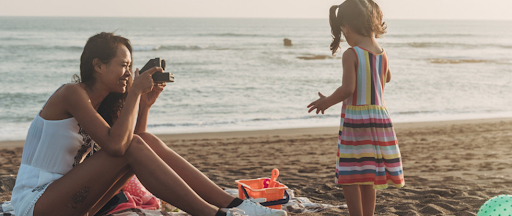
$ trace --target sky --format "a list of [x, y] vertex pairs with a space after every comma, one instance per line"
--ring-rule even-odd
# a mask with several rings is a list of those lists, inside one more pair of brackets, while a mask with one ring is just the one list
[[[343, 0], [216, 0], [43, 0], [0, 0], [0, 16], [60, 16], [91, 17], [217, 17], [250, 18], [326, 18], [328, 14], [328, 9], [331, 5], [340, 4]], [[376, 0], [383, 10], [386, 19], [422, 19], [477, 20], [512, 20], [512, 0]]]

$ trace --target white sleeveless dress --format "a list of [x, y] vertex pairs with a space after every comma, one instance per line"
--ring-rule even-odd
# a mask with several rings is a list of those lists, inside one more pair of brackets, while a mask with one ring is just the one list
[[61, 120], [46, 120], [41, 117], [38, 112], [29, 129], [24, 145], [21, 164], [17, 176], [16, 182], [12, 192], [11, 202], [15, 210], [16, 216], [32, 216], [35, 204], [39, 198], [50, 184], [61, 177], [72, 169], [73, 167], [82, 162], [85, 157], [90, 151], [94, 143], [86, 133], [82, 129], [74, 117]]

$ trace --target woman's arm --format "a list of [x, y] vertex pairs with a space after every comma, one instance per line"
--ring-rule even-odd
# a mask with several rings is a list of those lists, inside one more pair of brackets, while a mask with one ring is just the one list
[[336, 90], [330, 96], [326, 97], [319, 92], [320, 98], [308, 105], [309, 111], [310, 112], [317, 108], [316, 113], [322, 112], [324, 115], [324, 111], [330, 107], [344, 100], [352, 95], [355, 90], [356, 85], [357, 65], [357, 58], [355, 54], [352, 49], [347, 49], [344, 53], [342, 58], [343, 66], [343, 76], [342, 85]]
[[161, 69], [153, 68], [136, 77], [131, 89], [128, 92], [125, 102], [118, 118], [114, 125], [110, 127], [94, 108], [86, 91], [78, 85], [69, 85], [65, 86], [64, 105], [65, 110], [73, 116], [78, 121], [80, 125], [87, 133], [97, 143], [110, 155], [120, 156], [124, 154], [130, 143], [133, 136], [133, 129], [135, 125], [141, 94], [151, 90], [153, 86], [151, 75]]
[[135, 134], [140, 134], [138, 133], [146, 132], [147, 128], [148, 117], [151, 106], [155, 103], [159, 95], [163, 90], [167, 83], [163, 82], [158, 82], [160, 83], [156, 83], [151, 91], [147, 93], [142, 95], [139, 107], [139, 110], [137, 118], [137, 122], [135, 128]]
[[78, 121], [80, 125], [87, 133], [97, 143], [110, 155], [123, 155], [125, 146], [129, 143], [133, 134], [132, 130], [133, 130], [137, 109], [139, 103], [140, 93], [133, 91], [128, 92], [126, 100], [122, 110], [115, 124], [111, 128], [109, 125], [94, 108], [86, 91], [78, 85], [66, 85], [64, 90], [65, 110], [73, 116]]
[[137, 115], [137, 120], [134, 133], [137, 134], [139, 134], [143, 132], [146, 132], [147, 128], [147, 124], [149, 113], [150, 107], [142, 106], [140, 104], [139, 108], [138, 117]]

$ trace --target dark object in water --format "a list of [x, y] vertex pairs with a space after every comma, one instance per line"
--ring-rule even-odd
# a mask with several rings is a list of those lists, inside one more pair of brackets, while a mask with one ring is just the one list
[[334, 58], [332, 56], [324, 55], [310, 55], [306, 56], [301, 56], [297, 57], [298, 59], [307, 60], [317, 60], [330, 59]]
[[284, 46], [292, 46], [292, 41], [290, 39], [286, 38], [284, 38]]

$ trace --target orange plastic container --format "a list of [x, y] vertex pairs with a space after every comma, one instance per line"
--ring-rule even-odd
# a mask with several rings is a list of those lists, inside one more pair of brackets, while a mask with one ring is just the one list
[[272, 178], [263, 178], [243, 180], [238, 180], [234, 181], [238, 184], [238, 191], [240, 199], [245, 199], [247, 198], [244, 192], [244, 188], [249, 198], [256, 199], [263, 198], [267, 199], [263, 202], [261, 204], [270, 208], [277, 209], [281, 209], [283, 204], [287, 203], [289, 199], [287, 192], [286, 194], [286, 198], [284, 198], [285, 194], [285, 190], [289, 187], [279, 182], [275, 181], [279, 173], [278, 169], [272, 169]]

